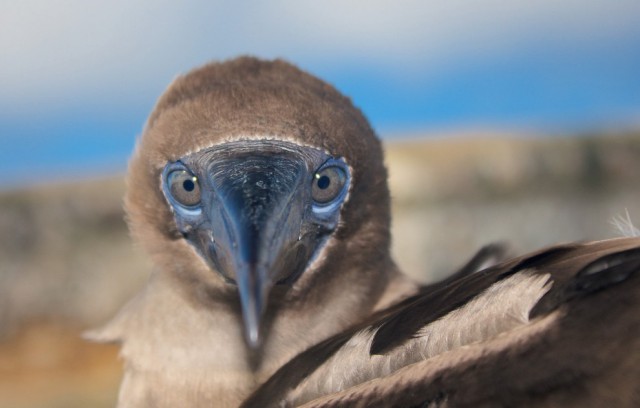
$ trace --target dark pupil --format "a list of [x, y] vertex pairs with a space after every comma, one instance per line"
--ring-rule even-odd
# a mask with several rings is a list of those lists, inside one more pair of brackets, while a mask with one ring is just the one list
[[188, 179], [183, 181], [183, 189], [189, 192], [193, 191], [195, 187], [195, 182], [194, 184], [193, 180]]
[[320, 177], [317, 182], [317, 185], [319, 188], [324, 190], [324, 189], [328, 188], [331, 182], [329, 177], [325, 175], [324, 175]]

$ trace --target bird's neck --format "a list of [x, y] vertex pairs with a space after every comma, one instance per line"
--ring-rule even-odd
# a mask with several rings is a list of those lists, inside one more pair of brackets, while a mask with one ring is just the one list
[[[321, 299], [316, 298], [312, 301], [285, 303], [265, 323], [269, 326], [267, 335], [257, 360], [251, 356], [243, 340], [241, 315], [231, 296], [223, 303], [214, 304], [198, 301], [198, 297], [184, 292], [170, 274], [159, 272], [153, 276], [145, 290], [135, 298], [111, 324], [109, 337], [122, 340], [122, 355], [126, 363], [125, 377], [121, 390], [121, 401], [137, 400], [132, 395], [142, 398], [158, 394], [155, 390], [184, 388], [187, 394], [194, 390], [204, 390], [193, 398], [202, 398], [202, 404], [214, 400], [216, 406], [235, 406], [260, 384], [291, 358], [316, 343], [343, 330], [368, 315], [378, 303], [398, 296], [398, 288], [408, 289], [401, 277], [394, 275], [383, 285], [396, 293], [375, 289], [376, 295], [372, 296], [366, 291], [351, 290], [349, 294], [335, 288], [345, 283], [339, 281], [327, 286]], [[171, 395], [185, 395], [185, 393], [172, 392], [164, 397], [171, 407]], [[139, 406], [147, 406], [148, 401], [141, 399]], [[183, 401], [176, 401], [178, 407]], [[197, 405], [199, 400], [190, 405]]]

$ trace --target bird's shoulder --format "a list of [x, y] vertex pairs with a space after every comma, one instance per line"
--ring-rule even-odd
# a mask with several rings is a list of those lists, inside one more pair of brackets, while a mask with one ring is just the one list
[[[420, 293], [378, 314], [373, 321], [327, 340], [299, 355], [281, 369], [246, 402], [245, 406], [267, 406], [281, 401], [297, 404], [313, 401], [312, 406], [382, 405], [391, 406], [437, 405], [446, 402], [472, 406], [495, 402], [516, 405], [534, 401], [554, 403], [587, 401], [611, 402], [638, 401], [632, 382], [640, 380], [640, 371], [632, 366], [640, 357], [640, 272], [640, 238], [626, 238], [588, 243], [558, 245], [512, 259], [479, 272], [423, 288]], [[579, 395], [577, 390], [589, 387], [589, 391]]]

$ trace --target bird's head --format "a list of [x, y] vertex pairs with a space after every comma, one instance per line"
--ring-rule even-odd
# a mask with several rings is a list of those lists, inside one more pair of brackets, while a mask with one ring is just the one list
[[[160, 99], [150, 117], [130, 165], [126, 208], [131, 229], [158, 263], [168, 269], [200, 298], [227, 299], [241, 310], [246, 343], [254, 349], [261, 341], [261, 319], [269, 303], [295, 300], [322, 289], [324, 280], [349, 284], [350, 263], [371, 264], [386, 262], [389, 239], [389, 198], [380, 144], [363, 115], [343, 96], [332, 87], [283, 61], [264, 62], [250, 57], [210, 64], [177, 78]], [[364, 272], [357, 279], [381, 279], [372, 273]], [[374, 289], [380, 285], [368, 283]]]

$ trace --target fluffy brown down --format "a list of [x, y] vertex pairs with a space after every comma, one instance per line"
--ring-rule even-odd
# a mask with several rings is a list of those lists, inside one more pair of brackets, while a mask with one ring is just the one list
[[[176, 79], [162, 96], [150, 116], [130, 164], [125, 202], [128, 223], [134, 237], [152, 257], [154, 271], [147, 287], [119, 313], [111, 323], [91, 335], [96, 341], [120, 341], [126, 368], [118, 406], [237, 406], [244, 397], [289, 359], [311, 345], [352, 325], [370, 314], [373, 310], [413, 290], [414, 286], [399, 273], [389, 254], [390, 234], [389, 194], [381, 144], [361, 112], [331, 86], [283, 61], [266, 61], [245, 57], [225, 62], [208, 64]], [[263, 322], [265, 342], [256, 353], [248, 353], [242, 338], [242, 327], [237, 288], [223, 281], [178, 233], [171, 209], [161, 191], [161, 171], [166, 164], [190, 153], [229, 141], [265, 139], [284, 140], [324, 150], [334, 157], [342, 157], [351, 168], [352, 181], [347, 200], [341, 209], [340, 222], [321, 254], [292, 286], [273, 289]]]

